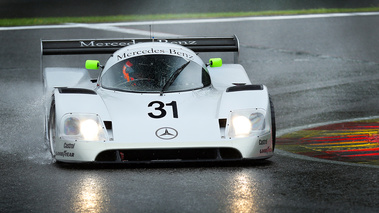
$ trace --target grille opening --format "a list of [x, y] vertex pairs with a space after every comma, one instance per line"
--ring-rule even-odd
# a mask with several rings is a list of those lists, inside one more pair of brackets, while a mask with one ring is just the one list
[[225, 128], [226, 127], [227, 119], [219, 119], [219, 127], [221, 128]]
[[231, 148], [199, 148], [197, 149], [148, 149], [126, 150], [110, 150], [101, 152], [96, 158], [95, 161], [114, 162], [138, 162], [161, 161], [206, 161], [241, 159], [242, 156], [238, 150]]
[[129, 150], [125, 151], [121, 151], [119, 152], [124, 154], [124, 158], [121, 160], [132, 161], [141, 161], [162, 160], [186, 160], [211, 159], [215, 159], [217, 158], [217, 154], [216, 150], [199, 150], [187, 149], [189, 150], [184, 149], [180, 150], [181, 149], [174, 149], [172, 150], [135, 150], [131, 151]]
[[117, 151], [111, 150], [109, 151], [104, 151], [97, 155], [96, 159], [94, 160], [97, 161], [117, 161]]
[[225, 131], [227, 123], [227, 119], [226, 118], [222, 118], [218, 120], [219, 122], [220, 134], [221, 138], [225, 138], [225, 133], [226, 135]]
[[242, 157], [241, 153], [238, 150], [230, 148], [220, 148], [219, 150], [221, 158], [224, 159], [241, 159]]
[[108, 134], [110, 142], [111, 141], [113, 141], [113, 134], [112, 125], [112, 121], [104, 121], [104, 125]]
[[106, 129], [111, 130], [112, 128], [112, 121], [104, 121], [104, 126], [105, 124]]

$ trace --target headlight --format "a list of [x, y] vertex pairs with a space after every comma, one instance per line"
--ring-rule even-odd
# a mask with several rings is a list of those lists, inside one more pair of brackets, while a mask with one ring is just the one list
[[251, 132], [252, 128], [252, 124], [248, 118], [244, 116], [234, 116], [231, 121], [233, 129], [234, 135], [239, 136], [247, 135]]
[[80, 124], [80, 132], [83, 136], [84, 140], [97, 140], [98, 138], [99, 132], [101, 129], [99, 128], [99, 124], [95, 121], [91, 119], [89, 119], [82, 121]]
[[238, 138], [243, 137], [247, 137], [252, 134], [256, 133], [260, 133], [264, 130], [266, 129], [266, 125], [265, 112], [262, 110], [256, 111], [258, 110], [252, 111], [254, 110], [239, 110], [231, 113], [229, 131], [229, 136], [232, 137], [236, 137]]
[[60, 132], [59, 137], [62, 139], [80, 141], [102, 141], [106, 140], [104, 128], [100, 119], [98, 115], [94, 114], [67, 114], [62, 117], [60, 128]]

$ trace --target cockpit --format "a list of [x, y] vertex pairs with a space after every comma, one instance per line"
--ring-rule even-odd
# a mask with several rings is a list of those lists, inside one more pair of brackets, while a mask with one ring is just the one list
[[102, 74], [100, 81], [102, 87], [107, 89], [130, 92], [150, 92], [154, 93], [173, 92], [185, 91], [203, 88], [211, 84], [210, 76], [204, 67], [191, 60], [186, 60], [185, 58], [173, 55], [157, 54], [150, 55], [142, 55], [124, 59], [116, 63]]

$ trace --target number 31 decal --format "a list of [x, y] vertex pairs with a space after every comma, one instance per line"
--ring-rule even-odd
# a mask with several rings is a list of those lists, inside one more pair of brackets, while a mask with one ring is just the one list
[[169, 103], [166, 103], [166, 104], [160, 101], [153, 101], [148, 104], [148, 107], [153, 107], [153, 105], [157, 106], [154, 108], [156, 112], [157, 113], [149, 112], [148, 114], [151, 118], [155, 118], [156, 119], [165, 117], [167, 115], [167, 111], [165, 110], [165, 106], [167, 107], [171, 107], [173, 112], [173, 118], [178, 118], [178, 114], [177, 105], [176, 101], [173, 101]]

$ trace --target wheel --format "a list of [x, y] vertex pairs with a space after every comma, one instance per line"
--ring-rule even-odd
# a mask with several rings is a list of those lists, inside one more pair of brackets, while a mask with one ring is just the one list
[[56, 136], [56, 132], [55, 113], [55, 101], [54, 98], [51, 104], [49, 116], [48, 125], [48, 139], [50, 151], [53, 158], [53, 159], [55, 158], [54, 145], [54, 140]]
[[273, 149], [272, 147], [273, 151], [274, 151], [276, 140], [276, 129], [275, 112], [273, 102], [272, 103], [271, 97], [269, 97], [270, 107], [271, 112], [271, 116], [272, 132], [272, 137]]

